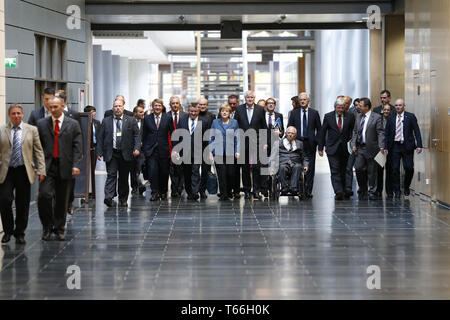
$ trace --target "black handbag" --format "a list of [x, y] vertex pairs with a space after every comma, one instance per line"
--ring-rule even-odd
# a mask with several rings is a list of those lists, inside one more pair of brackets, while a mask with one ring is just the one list
[[[217, 194], [218, 190], [218, 186], [217, 175], [214, 173], [210, 171], [209, 170], [207, 177], [206, 188], [209, 194], [214, 195], [212, 194]], [[213, 163], [212, 168], [215, 168], [214, 164]]]

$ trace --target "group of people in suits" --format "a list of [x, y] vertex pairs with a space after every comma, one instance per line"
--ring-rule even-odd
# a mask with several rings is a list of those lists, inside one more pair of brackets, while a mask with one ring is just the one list
[[[25, 232], [28, 222], [31, 186], [38, 177], [39, 183], [38, 200], [37, 202], [39, 217], [43, 227], [42, 240], [47, 241], [52, 239], [54, 233], [57, 240], [64, 241], [66, 220], [70, 202], [73, 197], [73, 192], [75, 180], [80, 173], [82, 154], [82, 134], [80, 125], [77, 119], [78, 114], [67, 109], [65, 92], [61, 90], [56, 93], [54, 89], [48, 88], [43, 91], [42, 99], [45, 106], [32, 112], [27, 123], [23, 121], [24, 112], [22, 106], [18, 104], [11, 105], [8, 110], [9, 122], [0, 128], [1, 167], [0, 172], [0, 209], [4, 233], [1, 242], [8, 243], [13, 235], [17, 244], [25, 244]], [[14, 200], [16, 208], [16, 216], [14, 221], [12, 206]]]

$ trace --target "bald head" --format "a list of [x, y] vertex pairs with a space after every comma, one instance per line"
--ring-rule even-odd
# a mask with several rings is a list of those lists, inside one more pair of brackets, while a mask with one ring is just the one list
[[206, 112], [207, 110], [208, 104], [208, 100], [206, 98], [202, 97], [198, 99], [197, 104], [200, 110], [200, 112]]
[[291, 142], [295, 140], [297, 136], [297, 129], [293, 126], [289, 126], [286, 130], [285, 135], [289, 142]]
[[395, 102], [395, 107], [397, 114], [401, 114], [405, 111], [406, 105], [403, 99], [397, 99]]
[[344, 97], [345, 105], [345, 110], [348, 111], [351, 105], [353, 100], [352, 99], [351, 97], [347, 96]]
[[48, 100], [48, 109], [51, 113], [53, 117], [58, 118], [62, 115], [64, 108], [63, 100], [60, 98], [56, 96], [54, 96]]

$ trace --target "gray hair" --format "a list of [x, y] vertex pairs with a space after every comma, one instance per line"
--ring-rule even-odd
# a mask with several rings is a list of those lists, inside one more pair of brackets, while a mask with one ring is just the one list
[[9, 114], [11, 109], [16, 108], [20, 108], [23, 114], [23, 109], [22, 105], [18, 104], [11, 104], [8, 109], [8, 114]]
[[169, 104], [170, 103], [175, 99], [177, 99], [180, 103], [180, 98], [177, 96], [171, 96], [169, 100]]
[[252, 91], [247, 91], [244, 93], [244, 97], [246, 97], [250, 95], [253, 95], [254, 97], [254, 92]]
[[298, 94], [298, 98], [300, 98], [300, 96], [305, 95], [306, 95], [307, 99], [310, 100], [310, 98], [309, 94], [305, 92], [302, 92]]
[[345, 105], [345, 98], [338, 98], [335, 102], [334, 106], [336, 107], [338, 105]]

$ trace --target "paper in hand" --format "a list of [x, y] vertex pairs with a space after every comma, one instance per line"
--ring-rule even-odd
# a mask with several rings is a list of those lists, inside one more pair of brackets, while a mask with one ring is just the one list
[[384, 167], [386, 163], [386, 155], [380, 151], [376, 156], [374, 159], [381, 167]]

